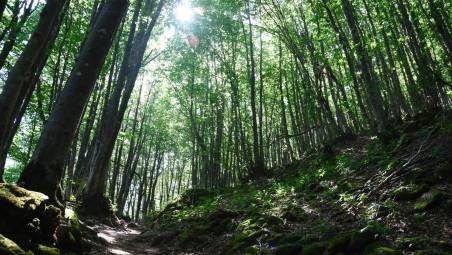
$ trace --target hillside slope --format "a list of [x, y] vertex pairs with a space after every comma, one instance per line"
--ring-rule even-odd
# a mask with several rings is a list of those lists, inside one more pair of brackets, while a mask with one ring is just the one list
[[295, 164], [271, 171], [273, 177], [239, 187], [211, 192], [199, 189], [189, 191], [177, 201], [169, 205], [162, 211], [149, 218], [147, 230], [133, 240], [157, 248], [163, 253], [172, 254], [452, 254], [452, 120], [450, 112], [435, 115], [422, 115], [408, 121], [397, 129], [399, 135], [387, 144], [381, 144], [377, 138], [368, 136], [348, 137], [337, 141], [329, 154], [311, 153]]

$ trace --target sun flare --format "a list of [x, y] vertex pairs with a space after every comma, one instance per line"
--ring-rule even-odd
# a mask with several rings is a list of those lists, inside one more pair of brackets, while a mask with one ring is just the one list
[[191, 5], [187, 2], [180, 2], [176, 8], [174, 13], [177, 20], [182, 23], [189, 23], [193, 21], [194, 16], [195, 12]]

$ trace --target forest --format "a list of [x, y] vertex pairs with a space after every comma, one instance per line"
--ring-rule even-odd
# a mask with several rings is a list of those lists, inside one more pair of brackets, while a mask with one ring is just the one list
[[320, 254], [452, 254], [452, 2], [447, 0], [0, 0], [0, 255], [105, 254]]

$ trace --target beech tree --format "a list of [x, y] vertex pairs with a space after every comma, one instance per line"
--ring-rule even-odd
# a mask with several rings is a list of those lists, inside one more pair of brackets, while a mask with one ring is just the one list
[[[22, 108], [27, 106], [31, 92], [33, 91], [41, 71], [46, 62], [49, 51], [53, 44], [58, 33], [61, 21], [64, 14], [63, 10], [68, 1], [57, 1], [52, 0], [47, 2], [41, 13], [39, 21], [34, 31], [22, 53], [9, 73], [0, 96], [0, 113], [1, 117], [0, 124], [0, 179], [2, 177], [6, 156], [8, 150], [15, 132], [15, 127], [20, 123], [21, 119], [20, 113]], [[29, 15], [33, 0], [25, 10], [24, 15]], [[11, 43], [8, 47], [12, 47], [11, 37], [6, 44]], [[2, 66], [1, 62], [5, 61], [0, 59], [0, 66]], [[4, 47], [7, 47], [5, 43]]]
[[[105, 59], [111, 46], [115, 34], [127, 9], [128, 4], [128, 0], [108, 0], [102, 8], [82, 48], [77, 62], [70, 75], [66, 85], [61, 94], [45, 126], [32, 158], [30, 162], [21, 174], [18, 183], [22, 186], [48, 195], [54, 203], [59, 203], [61, 193], [57, 194], [58, 187], [62, 177], [64, 164], [87, 101], [102, 68]], [[40, 179], [35, 177], [40, 175]]]

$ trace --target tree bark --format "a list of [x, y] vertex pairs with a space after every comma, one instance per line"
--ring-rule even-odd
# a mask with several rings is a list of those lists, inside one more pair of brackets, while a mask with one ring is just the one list
[[20, 176], [18, 183], [22, 186], [29, 189], [41, 192], [49, 196], [52, 202], [61, 206], [57, 198], [57, 192], [60, 181], [62, 177], [64, 162], [67, 156], [80, 120], [89, 97], [101, 70], [112, 43], [114, 37], [128, 6], [128, 0], [109, 0], [103, 8], [98, 18], [88, 36], [86, 43], [81, 51], [77, 62], [70, 75], [67, 83], [59, 98], [58, 102], [52, 112], [40, 138], [36, 149], [31, 160]]
[[[53, 44], [58, 33], [62, 17], [62, 11], [67, 3], [66, 0], [49, 0], [41, 14], [40, 19], [32, 35], [19, 58], [9, 73], [0, 97], [0, 155], [5, 158], [10, 145], [11, 138], [15, 132], [11, 133], [14, 126], [20, 123], [19, 113], [23, 107], [28, 105], [27, 95], [33, 91], [40, 74], [47, 60], [49, 51]], [[2, 179], [4, 168], [4, 162], [0, 162], [0, 180]]]
[[156, 23], [164, 4], [165, 0], [160, 0], [159, 4], [150, 20], [146, 18], [151, 17], [152, 3], [146, 1], [144, 17], [140, 24], [140, 27], [136, 36], [129, 39], [129, 43], [125, 50], [130, 52], [125, 54], [116, 86], [117, 86], [107, 109], [102, 117], [102, 122], [99, 132], [96, 136], [95, 153], [90, 157], [89, 170], [90, 174], [88, 180], [84, 193], [85, 197], [102, 195], [105, 191], [105, 185], [107, 174], [107, 166], [113, 152], [115, 142], [132, 92], [142, 63], [146, 47], [152, 31]]

